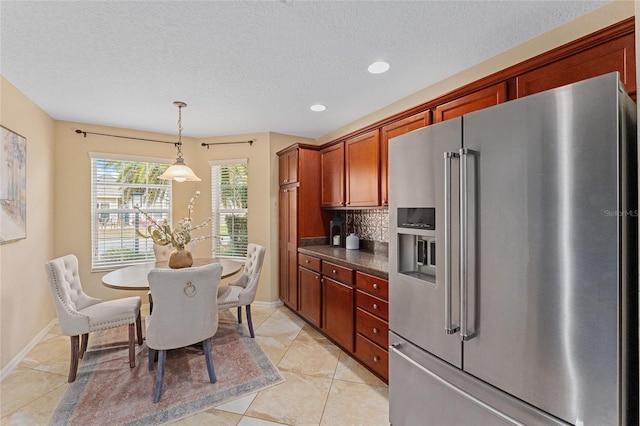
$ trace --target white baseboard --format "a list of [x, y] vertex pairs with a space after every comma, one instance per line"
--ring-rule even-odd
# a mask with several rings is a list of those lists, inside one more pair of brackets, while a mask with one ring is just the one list
[[0, 382], [4, 380], [15, 368], [34, 347], [43, 339], [46, 335], [57, 323], [57, 319], [54, 319], [37, 334], [16, 356], [0, 371]]
[[251, 305], [261, 308], [273, 308], [278, 307], [283, 305], [283, 303], [280, 299], [276, 301], [272, 302], [264, 302], [254, 301]]

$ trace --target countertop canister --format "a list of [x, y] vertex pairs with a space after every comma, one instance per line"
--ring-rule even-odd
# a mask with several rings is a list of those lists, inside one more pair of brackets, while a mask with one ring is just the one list
[[355, 233], [351, 233], [350, 235], [346, 237], [346, 249], [350, 249], [355, 250], [359, 249], [359, 238]]

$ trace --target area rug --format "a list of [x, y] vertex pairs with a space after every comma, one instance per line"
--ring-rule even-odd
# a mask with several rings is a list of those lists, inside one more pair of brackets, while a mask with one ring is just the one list
[[137, 425], [160, 424], [182, 418], [285, 381], [277, 369], [254, 340], [247, 335], [244, 327], [231, 319], [221, 319], [218, 330], [213, 339], [212, 350], [217, 380], [215, 384], [210, 383], [202, 350], [195, 348], [186, 348], [167, 352], [162, 398], [158, 404], [152, 402], [157, 367], [152, 371], [148, 371], [148, 349], [144, 343], [141, 347], [136, 345], [136, 366], [132, 369], [128, 367], [127, 326], [96, 333], [90, 336], [89, 348], [81, 361], [76, 381], [69, 385], [49, 420], [49, 425]]

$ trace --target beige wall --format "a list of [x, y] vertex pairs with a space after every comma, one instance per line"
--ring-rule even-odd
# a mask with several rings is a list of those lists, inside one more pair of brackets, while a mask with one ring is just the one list
[[333, 131], [317, 139], [317, 143], [324, 143], [335, 139], [373, 123], [445, 94], [451, 91], [542, 53], [630, 17], [634, 15], [634, 2], [626, 0], [616, 0], [592, 12], [500, 54], [486, 61], [443, 80], [349, 124]]
[[27, 210], [26, 239], [0, 245], [0, 363], [2, 369], [39, 334], [56, 317], [48, 286], [44, 263], [54, 256], [54, 121], [47, 114], [20, 92], [4, 77], [0, 77], [0, 124], [9, 129], [27, 138], [26, 180], [27, 184], [26, 199]]

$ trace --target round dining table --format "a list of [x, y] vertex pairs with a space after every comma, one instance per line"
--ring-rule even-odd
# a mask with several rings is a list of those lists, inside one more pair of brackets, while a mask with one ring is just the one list
[[[148, 273], [153, 269], [160, 268], [168, 268], [168, 261], [157, 261], [133, 265], [109, 272], [102, 277], [102, 283], [107, 287], [123, 290], [149, 290], [149, 286], [147, 278]], [[222, 273], [222, 278], [227, 278], [239, 272], [243, 267], [242, 263], [230, 259], [220, 258], [195, 258], [192, 266], [201, 266], [216, 263], [221, 264], [223, 268]]]

